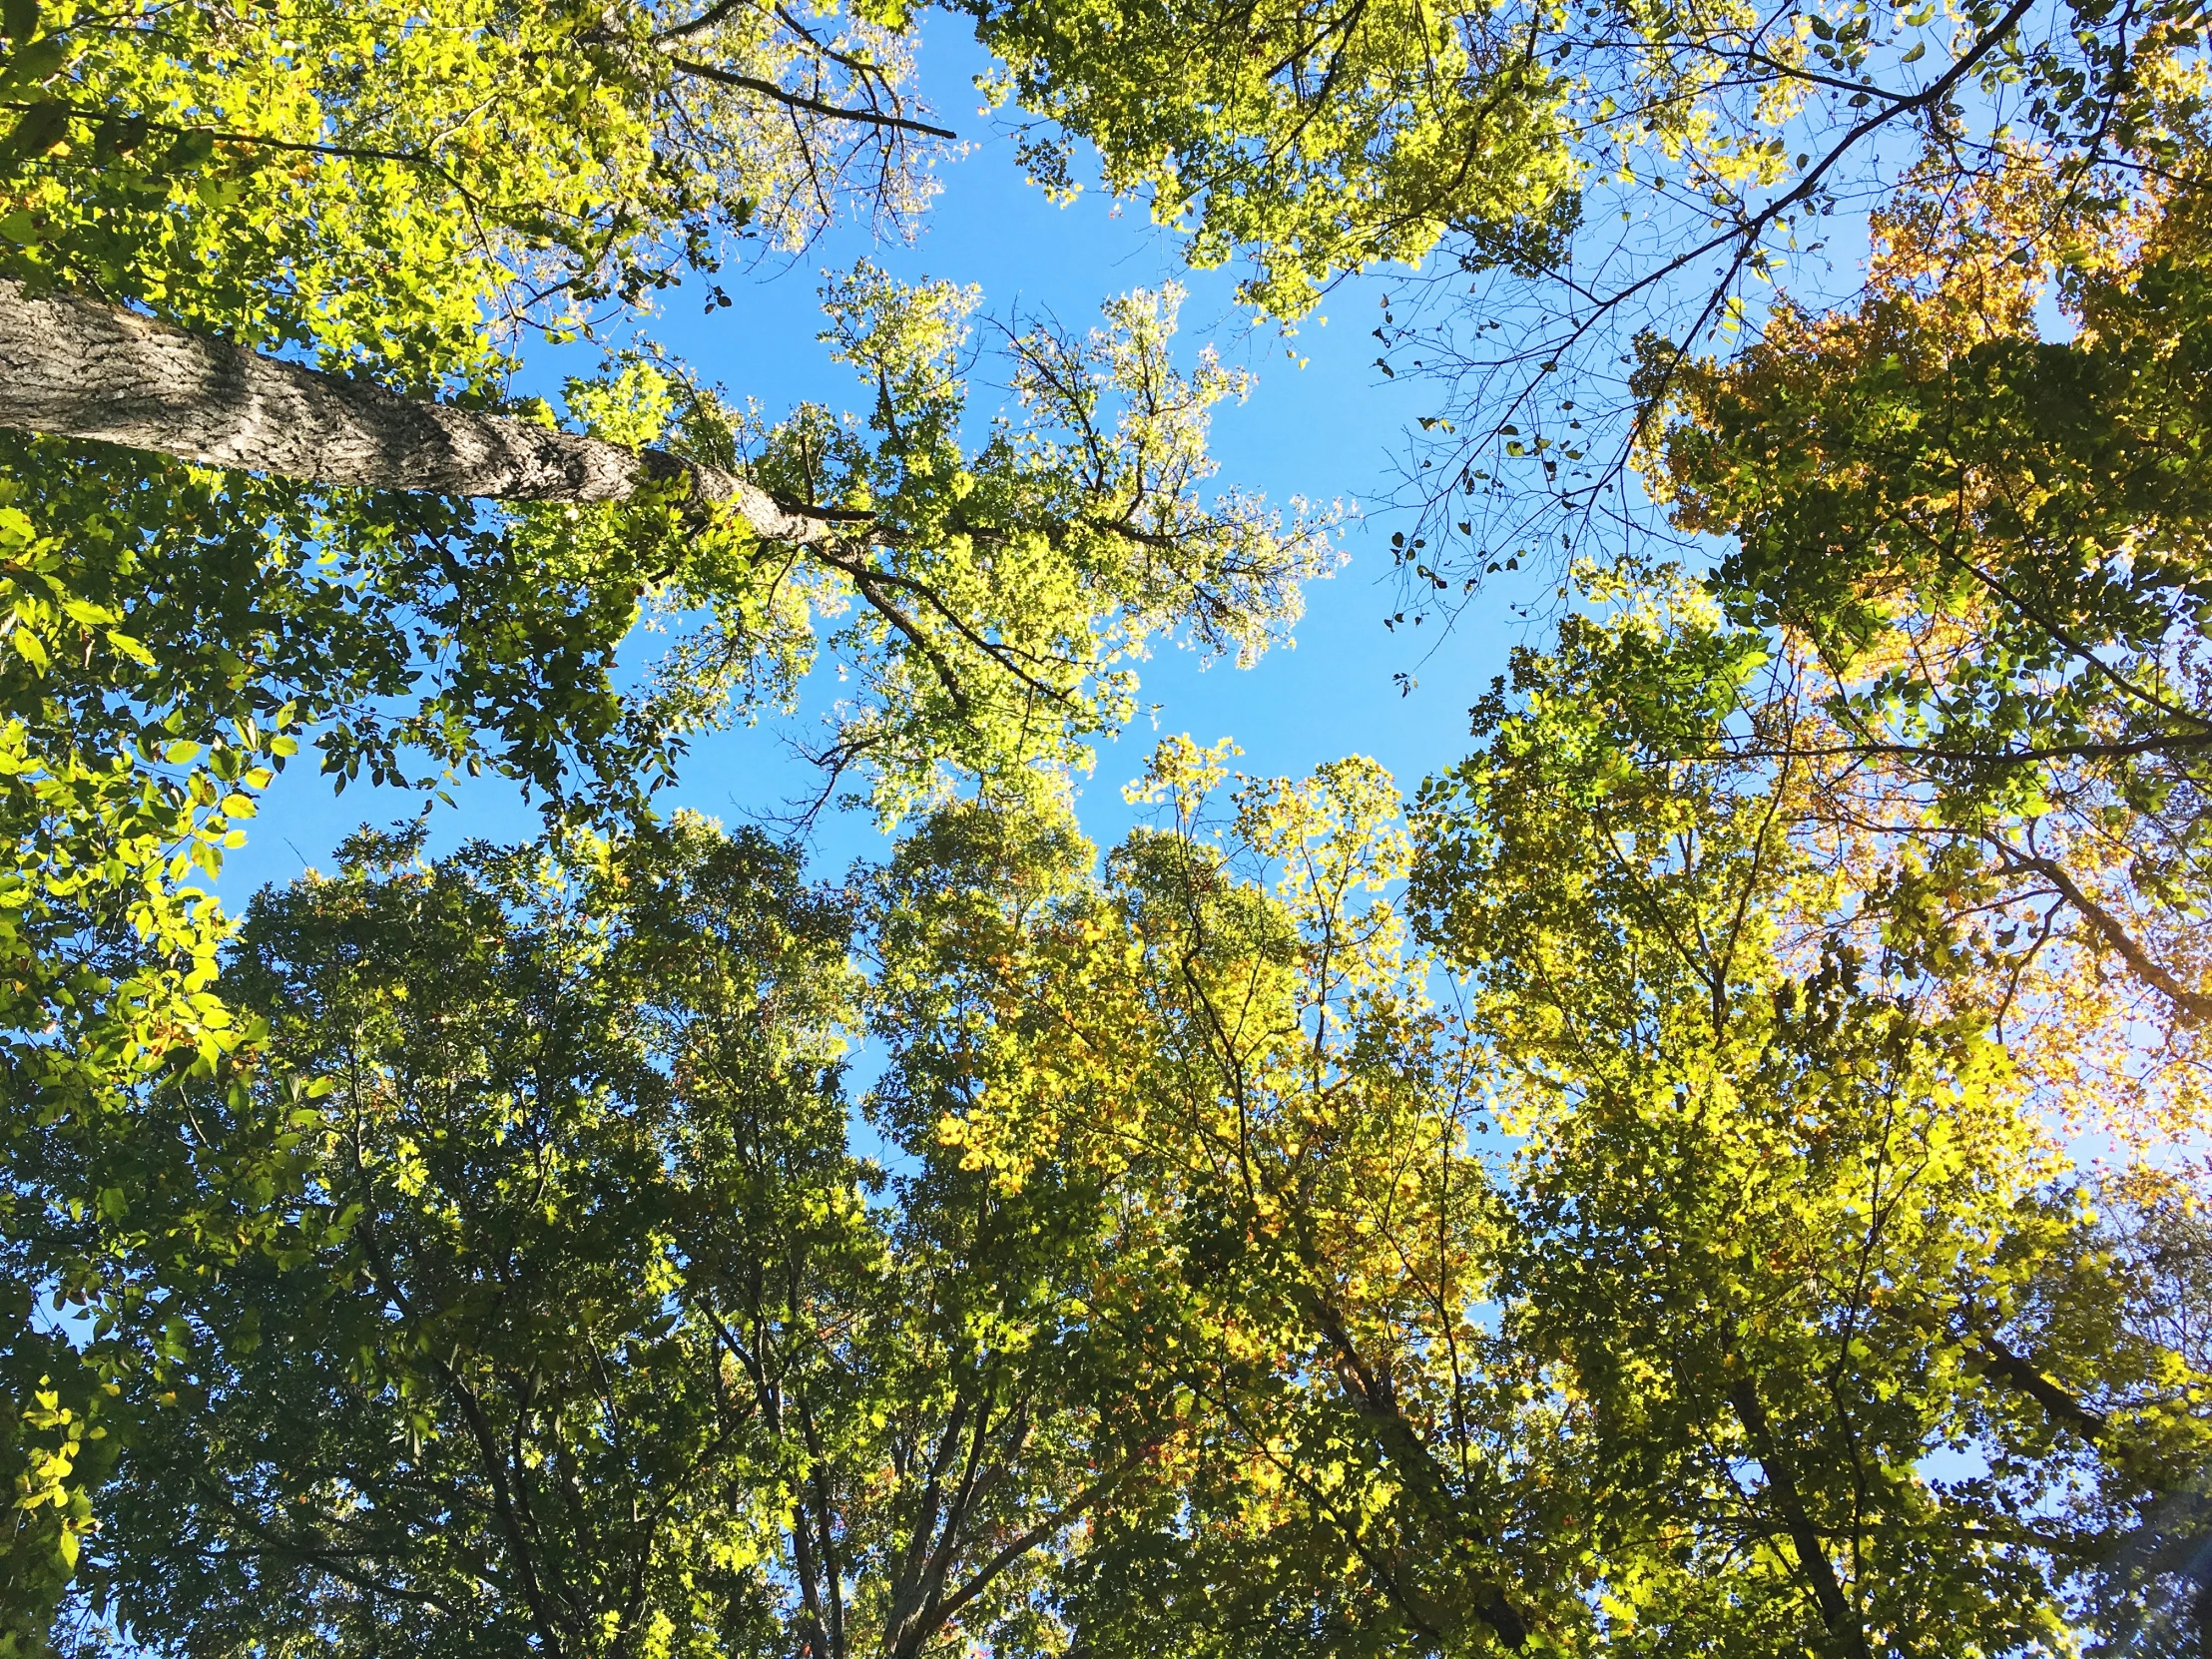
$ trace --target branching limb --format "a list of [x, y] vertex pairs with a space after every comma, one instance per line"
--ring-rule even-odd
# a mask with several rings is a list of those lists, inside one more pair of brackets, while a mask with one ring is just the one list
[[668, 54], [668, 62], [680, 73], [760, 95], [793, 109], [857, 123], [956, 141], [958, 133], [941, 127], [873, 109], [835, 105], [785, 89], [771, 81]]

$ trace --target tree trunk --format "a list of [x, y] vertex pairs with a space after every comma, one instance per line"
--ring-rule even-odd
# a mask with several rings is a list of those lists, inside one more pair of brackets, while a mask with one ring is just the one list
[[1748, 1435], [1767, 1482], [1768, 1490], [1780, 1507], [1801, 1567], [1811, 1585], [1824, 1623], [1854, 1659], [1870, 1659], [1870, 1651], [1857, 1614], [1837, 1578], [1825, 1544], [1810, 1520], [1797, 1487], [1791, 1459], [1776, 1439], [1755, 1385], [1749, 1376], [1739, 1376], [1731, 1382], [1728, 1397]]
[[685, 479], [690, 500], [713, 510], [736, 512], [763, 539], [818, 543], [838, 533], [836, 521], [781, 505], [757, 486], [722, 470], [654, 450], [639, 451], [508, 416], [404, 399], [367, 383], [279, 361], [92, 299], [64, 294], [33, 297], [14, 281], [0, 280], [0, 427], [101, 441], [195, 462], [331, 485], [488, 499], [583, 502], [624, 500], [654, 481]]

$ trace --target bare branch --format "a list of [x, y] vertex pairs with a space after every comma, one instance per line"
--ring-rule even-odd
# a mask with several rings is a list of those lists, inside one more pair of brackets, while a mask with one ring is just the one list
[[956, 141], [958, 135], [951, 130], [881, 111], [835, 105], [784, 89], [774, 82], [667, 54], [667, 60], [678, 72], [761, 95], [788, 107], [842, 120]]

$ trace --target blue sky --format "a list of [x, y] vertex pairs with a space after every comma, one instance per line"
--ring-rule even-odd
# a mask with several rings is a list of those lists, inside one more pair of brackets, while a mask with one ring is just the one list
[[[944, 187], [912, 246], [879, 243], [856, 228], [833, 232], [802, 259], [724, 280], [734, 304], [707, 315], [691, 292], [668, 295], [648, 331], [705, 377], [777, 414], [803, 398], [860, 406], [859, 386], [816, 339], [820, 275], [867, 255], [907, 281], [926, 276], [981, 285], [988, 311], [1049, 312], [1070, 326], [1087, 326], [1107, 295], [1179, 278], [1191, 289], [1183, 314], [1186, 351], [1208, 340], [1260, 377], [1249, 402], [1222, 412], [1215, 433], [1221, 485], [1366, 503], [1381, 494], [1402, 432], [1431, 396], [1413, 379], [1386, 380], [1375, 365], [1380, 301], [1404, 279], [1387, 271], [1345, 282], [1288, 344], [1274, 327], [1252, 328], [1232, 302], [1230, 274], [1185, 272], [1175, 239], [1093, 190], [1058, 208], [1022, 181], [1010, 138], [993, 131], [969, 82], [981, 61], [973, 45], [941, 35], [923, 51], [922, 80], [938, 115], [973, 143], [968, 155], [939, 165]], [[1392, 635], [1382, 627], [1391, 602], [1388, 513], [1372, 511], [1345, 535], [1350, 562], [1335, 579], [1311, 587], [1295, 649], [1274, 651], [1250, 672], [1166, 650], [1142, 667], [1143, 699], [1160, 710], [1105, 746], [1078, 803], [1085, 830], [1110, 844], [1131, 821], [1119, 788], [1139, 772], [1157, 732], [1237, 740], [1247, 773], [1294, 775], [1351, 752], [1375, 756], [1406, 787], [1465, 753], [1468, 707], [1525, 630], [1508, 606], [1539, 596], [1542, 583], [1490, 587], [1432, 656], [1430, 629]], [[305, 755], [275, 787], [220, 886], [234, 909], [262, 883], [285, 880], [309, 863], [329, 868], [331, 848], [357, 825], [414, 816], [414, 798], [358, 786], [336, 799]], [[700, 741], [663, 805], [691, 807], [735, 825], [807, 792], [810, 776], [765, 728]], [[535, 832], [538, 819], [507, 786], [476, 784], [434, 818], [434, 850], [473, 836], [520, 840]], [[820, 823], [815, 860], [826, 875], [884, 846], [863, 814]], [[1392, 675], [1414, 673], [1418, 689], [1401, 698]]]

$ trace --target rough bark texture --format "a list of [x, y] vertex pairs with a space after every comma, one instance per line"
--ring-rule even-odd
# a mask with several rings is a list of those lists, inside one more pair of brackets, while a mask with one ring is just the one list
[[653, 481], [684, 478], [690, 499], [713, 510], [736, 512], [764, 539], [819, 543], [839, 533], [835, 521], [782, 506], [761, 489], [731, 474], [659, 451], [641, 451], [506, 416], [401, 398], [365, 383], [276, 360], [79, 295], [31, 296], [16, 282], [0, 280], [0, 426], [112, 443], [192, 461], [326, 484], [488, 499], [585, 502], [625, 500]]

